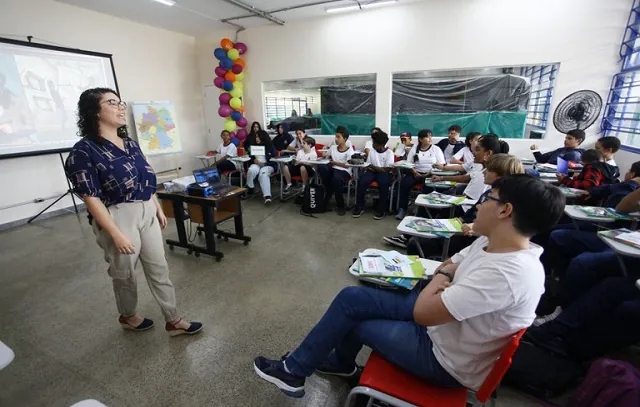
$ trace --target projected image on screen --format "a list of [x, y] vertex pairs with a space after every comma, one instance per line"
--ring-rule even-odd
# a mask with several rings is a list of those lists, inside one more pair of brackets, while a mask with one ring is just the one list
[[115, 88], [115, 79], [109, 55], [84, 54], [71, 51], [64, 51], [0, 42], [0, 158], [19, 155], [33, 155], [68, 149], [78, 142], [76, 120], [77, 102], [81, 93], [88, 88], [97, 87]]

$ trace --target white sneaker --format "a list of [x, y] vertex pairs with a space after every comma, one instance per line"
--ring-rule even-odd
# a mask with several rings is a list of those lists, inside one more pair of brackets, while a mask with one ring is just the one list
[[551, 314], [538, 318], [535, 319], [532, 325], [535, 326], [539, 326], [551, 321], [555, 319], [559, 316], [562, 311], [562, 307], [558, 306], [556, 308]]
[[291, 190], [292, 184], [287, 184], [284, 189], [284, 192], [289, 192], [290, 188]]
[[397, 212], [396, 219], [399, 220], [403, 220], [406, 215], [406, 210], [404, 209], [399, 209], [398, 214]]
[[265, 196], [264, 199], [264, 203], [268, 205], [269, 204], [271, 204], [272, 200], [270, 196]]

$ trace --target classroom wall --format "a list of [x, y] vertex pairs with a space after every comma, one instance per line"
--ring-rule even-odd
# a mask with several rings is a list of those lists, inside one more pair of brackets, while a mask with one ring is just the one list
[[[49, 0], [0, 0], [0, 36], [14, 35], [21, 36], [23, 40], [29, 35], [63, 46], [113, 54], [114, 65], [121, 94], [124, 101], [169, 100], [174, 103], [184, 151], [182, 155], [158, 157], [149, 159], [157, 172], [182, 165], [182, 173], [189, 173], [201, 163], [193, 157], [205, 148], [203, 110], [198, 75], [195, 38], [155, 28]], [[61, 194], [68, 190], [59, 157], [55, 154], [36, 157], [0, 160], [0, 183], [3, 191], [0, 195], [0, 207], [37, 198]], [[0, 210], [0, 226], [34, 215], [52, 201]], [[57, 205], [55, 209], [71, 206], [71, 198], [66, 198]]]
[[[479, 67], [525, 65], [560, 62], [560, 69], [552, 102], [552, 112], [563, 98], [576, 90], [591, 89], [596, 91], [606, 100], [612, 76], [619, 68], [618, 50], [631, 5], [632, 0], [537, 0], [426, 0], [421, 2], [329, 16], [321, 19], [288, 22], [285, 26], [267, 26], [247, 29], [238, 34], [238, 39], [248, 44], [245, 102], [250, 121], [264, 118], [262, 84], [266, 81], [372, 73], [377, 74], [376, 125], [384, 129], [390, 129], [391, 85], [392, 73], [425, 70], [444, 70]], [[201, 86], [211, 84], [215, 75], [213, 70], [217, 63], [212, 53], [222, 37], [235, 38], [235, 31], [228, 30], [197, 38]], [[560, 147], [563, 138], [549, 122], [546, 139], [534, 141], [544, 149]], [[528, 156], [531, 140], [509, 140], [514, 155]], [[586, 145], [593, 144], [600, 122], [589, 129]], [[629, 163], [637, 160], [638, 154], [624, 153], [620, 162]], [[222, 120], [215, 115], [207, 120], [214, 127], [221, 128]]]

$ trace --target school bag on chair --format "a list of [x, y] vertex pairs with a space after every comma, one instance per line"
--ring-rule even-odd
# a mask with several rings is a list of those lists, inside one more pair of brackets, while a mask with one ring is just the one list
[[580, 386], [573, 395], [567, 407], [621, 407], [640, 406], [640, 371], [630, 364], [622, 361], [607, 359], [599, 359], [592, 363], [584, 380]]
[[309, 183], [306, 188], [304, 192], [302, 206], [299, 212], [304, 215], [311, 216], [315, 213], [322, 213], [326, 211], [324, 198], [325, 196], [325, 190], [324, 186], [314, 183]]

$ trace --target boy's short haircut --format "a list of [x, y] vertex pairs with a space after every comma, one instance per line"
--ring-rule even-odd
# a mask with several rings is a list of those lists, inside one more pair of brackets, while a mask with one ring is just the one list
[[349, 132], [346, 127], [342, 126], [338, 126], [335, 132], [341, 134], [344, 139], [347, 140], [349, 137]]
[[312, 147], [314, 147], [316, 143], [315, 139], [309, 136], [305, 136], [303, 139], [303, 143], [304, 142]]
[[639, 177], [640, 175], [640, 161], [636, 161], [638, 162], [633, 163], [629, 171], [633, 173], [634, 173], [635, 177]]
[[601, 152], [595, 149], [590, 149], [583, 152], [582, 157], [581, 159], [584, 164], [588, 164], [601, 161], [603, 160], [603, 156]]
[[[404, 132], [402, 132], [400, 138], [405, 137], [411, 139], [412, 137], [412, 133], [408, 131]], [[403, 135], [404, 133], [404, 137]]]
[[560, 189], [537, 178], [526, 174], [510, 175], [500, 178], [493, 183], [492, 188], [498, 190], [498, 198], [502, 204], [510, 203], [513, 207], [512, 220], [514, 228], [523, 235], [530, 237], [543, 232], [549, 231], [558, 221], [564, 212], [565, 198]]
[[568, 135], [580, 140], [580, 142], [581, 144], [584, 140], [586, 136], [584, 131], [579, 129], [575, 129], [567, 132], [566, 135]]
[[621, 146], [621, 142], [619, 138], [617, 137], [610, 136], [606, 136], [599, 139], [596, 141], [605, 149], [611, 149], [613, 153], [615, 153], [619, 150]]
[[512, 155], [499, 153], [501, 154], [493, 154], [488, 160], [485, 165], [486, 171], [490, 171], [501, 177], [509, 175], [520, 174], [524, 174], [525, 170], [520, 159]]
[[384, 146], [386, 145], [389, 139], [388, 134], [382, 131], [379, 131], [374, 134], [371, 137], [373, 141], [373, 143], [377, 145]]
[[460, 134], [462, 129], [461, 130], [461, 126], [457, 125], [453, 125], [449, 127], [448, 132], [450, 132], [454, 131]]
[[468, 147], [470, 147], [471, 143], [472, 140], [477, 137], [481, 136], [481, 133], [477, 132], [472, 132], [468, 133], [465, 139], [465, 145]]

